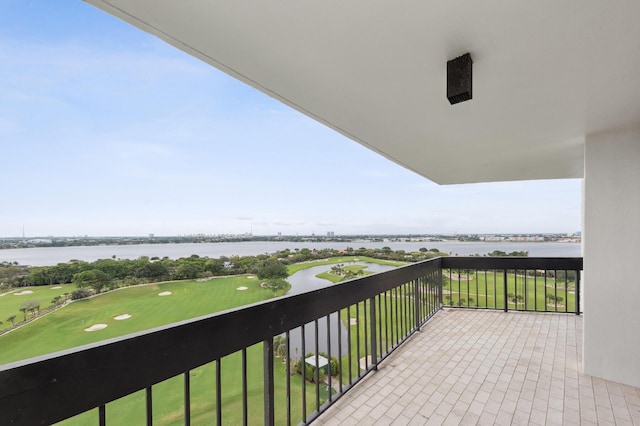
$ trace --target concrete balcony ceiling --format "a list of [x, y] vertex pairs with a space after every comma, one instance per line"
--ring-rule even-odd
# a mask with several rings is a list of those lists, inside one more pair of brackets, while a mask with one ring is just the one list
[[[397, 2], [343, 1], [311, 1], [86, 0], [92, 4], [168, 42], [426, 178], [444, 184], [514, 180], [583, 177], [585, 135], [637, 125], [640, 120], [640, 2], [632, 0], [586, 2], [582, 0], [501, 1], [491, 0], [479, 2], [442, 0]], [[446, 61], [470, 51], [473, 61], [473, 100], [451, 106], [446, 97]]]

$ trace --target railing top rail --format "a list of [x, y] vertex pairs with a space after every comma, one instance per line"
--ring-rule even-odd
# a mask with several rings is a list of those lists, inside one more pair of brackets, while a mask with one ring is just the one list
[[530, 269], [551, 270], [555, 269], [560, 270], [583, 270], [583, 257], [520, 257], [516, 256], [494, 257], [476, 256], [478, 257], [442, 257], [442, 268], [449, 268], [493, 269]]
[[[207, 363], [319, 318], [440, 269], [441, 257], [338, 284], [306, 293], [271, 300], [181, 322], [40, 357], [0, 366], [0, 412], [7, 423], [34, 424], [57, 422]], [[32, 401], [38, 401], [38, 410], [33, 409]], [[109, 386], [96, 386], [95, 383], [109, 383]], [[76, 398], [79, 392], [83, 394], [83, 398]]]

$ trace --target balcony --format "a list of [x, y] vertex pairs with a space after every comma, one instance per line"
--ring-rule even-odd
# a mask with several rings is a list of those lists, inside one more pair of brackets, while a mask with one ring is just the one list
[[378, 367], [376, 374], [361, 383], [322, 415], [316, 425], [347, 425], [366, 424], [395, 425], [416, 424], [541, 425], [640, 424], [640, 389], [588, 376], [581, 372], [582, 356], [582, 316], [528, 313], [503, 313], [495, 311], [473, 311], [465, 309], [444, 309], [433, 318], [401, 348]]
[[[119, 424], [123, 422], [154, 424], [257, 424], [338, 423], [360, 421], [386, 423], [426, 422], [537, 423], [639, 422], [640, 412], [640, 390], [585, 376], [580, 371], [581, 350], [580, 281], [582, 258], [450, 258], [434, 259], [310, 292], [260, 303], [0, 367], [0, 424], [49, 424], [68, 419], [73, 423]], [[137, 418], [121, 418], [123, 407], [132, 407]], [[321, 356], [335, 360], [322, 370]], [[299, 366], [304, 366], [305, 375], [295, 373]]]

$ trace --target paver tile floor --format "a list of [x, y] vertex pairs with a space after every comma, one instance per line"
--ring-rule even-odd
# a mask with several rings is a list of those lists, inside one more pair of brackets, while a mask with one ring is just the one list
[[320, 425], [621, 425], [640, 425], [640, 389], [582, 374], [582, 317], [574, 315], [545, 314], [459, 309], [445, 309], [436, 315], [415, 335], [379, 365], [378, 370], [352, 389], [313, 424]]

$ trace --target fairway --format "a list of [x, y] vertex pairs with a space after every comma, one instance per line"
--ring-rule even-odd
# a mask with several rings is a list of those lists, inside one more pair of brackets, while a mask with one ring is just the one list
[[508, 309], [537, 311], [568, 312], [574, 312], [576, 308], [575, 288], [576, 284], [574, 280], [565, 279], [557, 280], [553, 278], [536, 275], [532, 276], [511, 271], [507, 273], [495, 271], [468, 271], [463, 274], [447, 271], [443, 272], [443, 303], [447, 306], [452, 306], [497, 309], [504, 309], [506, 294]]
[[11, 316], [16, 315], [15, 322], [21, 322], [24, 318], [24, 314], [19, 311], [22, 303], [32, 300], [36, 300], [40, 302], [41, 306], [41, 311], [52, 305], [52, 301], [54, 297], [62, 295], [66, 293], [70, 293], [76, 289], [76, 285], [70, 284], [58, 285], [53, 286], [21, 287], [13, 289], [9, 292], [0, 295], [0, 320], [3, 324], [0, 324], [0, 330], [6, 329], [11, 327], [11, 322], [7, 320]]
[[[129, 287], [89, 299], [74, 302], [14, 331], [0, 337], [0, 364], [6, 363], [91, 343], [224, 310], [247, 304], [269, 299], [273, 295], [272, 291], [260, 288], [258, 279], [245, 276], [217, 278], [206, 281], [187, 281]], [[36, 287], [30, 297], [51, 291], [51, 298], [57, 294], [47, 287], [41, 289]], [[91, 332], [84, 331], [97, 324], [103, 324], [108, 327]], [[9, 294], [0, 298], [12, 300], [23, 297]], [[125, 320], [116, 320], [115, 317], [126, 314], [132, 316]], [[243, 291], [236, 290], [238, 287], [248, 287]], [[171, 292], [166, 296], [158, 296], [164, 292]]]

